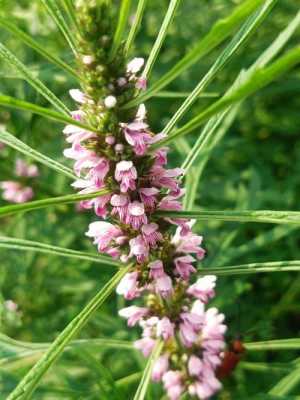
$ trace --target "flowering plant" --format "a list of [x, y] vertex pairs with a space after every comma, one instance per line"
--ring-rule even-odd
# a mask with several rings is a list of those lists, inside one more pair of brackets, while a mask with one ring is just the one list
[[[193, 49], [161, 79], [149, 86], [151, 72], [179, 4], [179, 0], [171, 0], [161, 28], [147, 61], [138, 56], [130, 57], [129, 53], [141, 22], [146, 1], [140, 0], [127, 39], [123, 39], [131, 2], [123, 0], [117, 17], [110, 0], [77, 1], [76, 6], [70, 1], [43, 0], [43, 4], [62, 32], [75, 55], [77, 68], [71, 67], [47, 52], [37, 44], [29, 42], [34, 49], [59, 65], [78, 79], [79, 86], [70, 89], [69, 94], [77, 106], [72, 112], [4, 46], [0, 45], [0, 55], [17, 69], [58, 111], [51, 110], [0, 94], [0, 104], [30, 111], [65, 124], [63, 131], [68, 147], [63, 152], [65, 158], [72, 160], [72, 169], [38, 153], [5, 131], [0, 136], [1, 141], [74, 180], [71, 186], [79, 193], [29, 202], [34, 195], [31, 188], [12, 181], [2, 181], [3, 198], [8, 201], [25, 204], [3, 207], [0, 211], [1, 216], [57, 204], [80, 202], [80, 208], [91, 210], [94, 214], [85, 235], [92, 239], [99, 253], [96, 260], [118, 267], [119, 271], [63, 331], [7, 398], [11, 400], [30, 398], [40, 380], [92, 314], [113, 290], [130, 302], [118, 311], [129, 327], [140, 326], [141, 336], [133, 345], [149, 360], [134, 399], [143, 400], [150, 379], [161, 382], [168, 398], [177, 400], [185, 396], [192, 398], [206, 399], [215, 395], [222, 387], [220, 370], [226, 359], [225, 335], [227, 328], [224, 316], [217, 307], [207, 305], [216, 295], [217, 274], [246, 273], [251, 266], [205, 269], [202, 263], [206, 254], [203, 238], [194, 228], [196, 221], [212, 217], [231, 221], [282, 222], [293, 223], [300, 216], [278, 211], [211, 212], [193, 211], [184, 206], [190, 194], [184, 188], [195, 161], [204, 149], [209, 153], [227, 131], [219, 126], [229, 127], [243, 100], [297, 65], [300, 60], [300, 53], [297, 47], [272, 61], [295, 31], [299, 23], [299, 13], [250, 68], [240, 74], [230, 89], [221, 97], [181, 127], [177, 125], [202, 92], [223, 67], [244, 44], [263, 21], [274, 5], [275, 1], [245, 1], [223, 22], [224, 28], [219, 37], [217, 29], [208, 35], [206, 46]], [[238, 25], [242, 25], [208, 72], [199, 82], [164, 128], [155, 134], [150, 125], [149, 111], [143, 103], [237, 29]], [[167, 163], [171, 143], [201, 126], [207, 123], [181, 166], [170, 168]], [[32, 178], [38, 176], [38, 168], [17, 159], [16, 176]], [[257, 272], [279, 268], [273, 263], [256, 266]], [[27, 36], [2, 20], [3, 27], [29, 40]], [[75, 33], [70, 31], [62, 13], [66, 11]], [[286, 270], [295, 268], [294, 262], [286, 262]], [[11, 239], [3, 237], [3, 243], [9, 246]], [[67, 255], [69, 250], [55, 250]]]

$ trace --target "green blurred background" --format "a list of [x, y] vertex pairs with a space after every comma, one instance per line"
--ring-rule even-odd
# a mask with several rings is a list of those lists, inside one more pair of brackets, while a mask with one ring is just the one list
[[[199, 181], [194, 209], [220, 210], [249, 209], [299, 210], [300, 134], [300, 72], [299, 68], [245, 102], [224, 139], [215, 149]], [[1, 332], [15, 339], [30, 342], [50, 342], [82, 308], [114, 273], [113, 267], [40, 254], [24, 253], [0, 249], [0, 316]], [[225, 313], [229, 328], [228, 339], [241, 336], [246, 342], [298, 337], [300, 329], [300, 287], [298, 273], [272, 273], [219, 279], [215, 304]], [[97, 348], [68, 351], [48, 374], [33, 399], [123, 399], [132, 398], [144, 364], [142, 357], [134, 351]], [[205, 268], [256, 262], [299, 259], [300, 232], [297, 227], [243, 223], [199, 222], [196, 229], [204, 235], [208, 256], [204, 264]], [[59, 207], [1, 219], [0, 234], [96, 253], [96, 249], [84, 235], [89, 223], [96, 219], [92, 213], [78, 213], [73, 205]], [[184, 0], [180, 5], [151, 77], [152, 83], [178, 61], [209, 29], [214, 22], [230, 13], [240, 0]], [[275, 352], [248, 352], [234, 375], [226, 381], [218, 399], [256, 399], [258, 393], [265, 394], [289, 370], [269, 368], [264, 371], [255, 369], [256, 362], [280, 363], [288, 364], [298, 356], [294, 351]], [[219, 96], [229, 87], [241, 69], [249, 67], [299, 10], [296, 0], [280, 0], [270, 15], [246, 45], [208, 88], [208, 92]], [[1, 0], [0, 7], [2, 14], [12, 16], [20, 27], [33, 36], [37, 41], [69, 63], [73, 63], [73, 57], [64, 40], [38, 0]], [[0, 107], [0, 123], [30, 146], [61, 162], [66, 163], [61, 151], [66, 147], [62, 133], [62, 126], [28, 113], [8, 110]], [[0, 34], [1, 40], [61, 99], [72, 108], [73, 104], [68, 95], [68, 90], [76, 86], [76, 82], [2, 30]], [[117, 310], [124, 305], [122, 299], [113, 296], [95, 315], [81, 334], [80, 338], [99, 337], [133, 340], [140, 334], [138, 329], [127, 329], [124, 321], [117, 317]], [[150, 0], [132, 55], [147, 57], [159, 29], [168, 4], [168, 0]], [[19, 77], [11, 67], [1, 61], [0, 76], [0, 92], [48, 107], [47, 102]], [[4, 363], [5, 358], [13, 355], [0, 345], [0, 399], [4, 399], [35, 359], [27, 357]], [[72, 193], [68, 179], [40, 166], [41, 175], [33, 184], [37, 199]], [[183, 93], [191, 91], [210, 66], [220, 51], [220, 46], [170, 84], [165, 90]], [[183, 98], [156, 97], [147, 102], [150, 122], [155, 131], [160, 131], [182, 102]], [[6, 147], [0, 154], [0, 180], [13, 179], [14, 161], [20, 155]], [[179, 166], [184, 158], [184, 148], [180, 145], [171, 150], [171, 166]], [[186, 117], [186, 121], [210, 103], [212, 98], [200, 98]], [[160, 399], [162, 395], [159, 385], [151, 385], [147, 399]], [[10, 299], [19, 305], [17, 312], [7, 311], [3, 302]], [[299, 29], [288, 44], [287, 48], [299, 43], [300, 34]], [[189, 144], [193, 144], [200, 130], [189, 135]], [[300, 390], [300, 386], [293, 391], [295, 396]], [[7, 204], [0, 199], [0, 205]]]

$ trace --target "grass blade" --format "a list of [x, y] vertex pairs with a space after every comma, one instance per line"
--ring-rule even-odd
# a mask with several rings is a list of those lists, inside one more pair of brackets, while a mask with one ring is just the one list
[[19, 60], [0, 42], [0, 58], [7, 62], [16, 69], [25, 80], [33, 87], [44, 97], [57, 109], [61, 112], [66, 113], [64, 114], [69, 114], [70, 112], [66, 106], [44, 85], [39, 79], [34, 77], [31, 73], [29, 69]]
[[288, 394], [299, 384], [300, 380], [300, 368], [297, 368], [293, 370], [293, 371], [283, 378], [268, 392], [270, 395], [283, 396]]
[[125, 46], [125, 51], [126, 55], [129, 51], [132, 45], [139, 29], [143, 16], [147, 1], [148, 0], [139, 0], [138, 4], [133, 23], [130, 30]]
[[25, 203], [0, 207], [0, 218], [15, 214], [22, 212], [26, 212], [35, 210], [51, 206], [58, 206], [64, 204], [75, 203], [82, 200], [90, 199], [110, 193], [108, 190], [103, 189], [103, 190], [97, 192], [86, 194], [75, 194], [67, 195], [56, 197], [48, 198]]
[[92, 262], [93, 263], [97, 263], [110, 265], [119, 267], [123, 264], [114, 260], [110, 257], [106, 256], [100, 254], [96, 255], [85, 252], [69, 249], [51, 245], [33, 241], [20, 239], [16, 238], [6, 237], [0, 236], [0, 248], [7, 249], [11, 249], [19, 251], [29, 251], [48, 254], [49, 255], [59, 256], [69, 258], [79, 259]]
[[31, 112], [42, 116], [49, 119], [65, 124], [69, 124], [74, 125], [80, 127], [89, 131], [96, 131], [94, 128], [84, 124], [61, 113], [36, 105], [32, 103], [17, 99], [16, 98], [0, 94], [0, 104], [6, 106], [17, 109]]
[[73, 179], [77, 179], [72, 170], [57, 161], [56, 161], [33, 149], [10, 133], [4, 131], [0, 131], [0, 141], [4, 143], [18, 151], [24, 154], [38, 162], [43, 164], [59, 173], [63, 174], [69, 178]]
[[122, 0], [121, 2], [121, 6], [119, 14], [118, 21], [114, 36], [111, 50], [110, 55], [110, 59], [113, 60], [121, 44], [128, 19], [131, 6], [131, 0]]
[[265, 341], [249, 343], [244, 344], [247, 350], [247, 351], [251, 351], [282, 350], [291, 350], [295, 349], [296, 350], [300, 349], [300, 339], [298, 338], [292, 338], [290, 339], [284, 339]]
[[78, 75], [74, 69], [63, 61], [51, 53], [47, 51], [44, 47], [34, 40], [33, 40], [31, 36], [24, 32], [20, 29], [13, 23], [7, 20], [7, 18], [0, 17], [0, 25], [15, 36], [25, 44], [34, 50], [42, 56], [57, 66], [61, 68], [75, 77], [78, 78]]
[[215, 220], [235, 222], [243, 222], [266, 223], [289, 224], [300, 224], [300, 212], [292, 211], [269, 211], [264, 211], [160, 211], [155, 214], [159, 216], [178, 218], [194, 218], [198, 220]]
[[86, 324], [91, 316], [103, 303], [113, 291], [122, 278], [128, 271], [130, 267], [124, 267], [107, 283], [87, 305], [67, 326], [59, 335], [47, 351], [34, 366], [25, 376], [9, 396], [7, 400], [24, 400], [32, 398], [32, 394], [47, 371], [62, 354], [64, 350], [73, 338]]
[[239, 49], [241, 47], [246, 43], [249, 38], [267, 16], [275, 4], [277, 0], [268, 0], [261, 8], [248, 18], [229, 44], [222, 52], [215, 62], [206, 74], [176, 112], [162, 131], [167, 135], [181, 119], [188, 110], [194, 103], [201, 93], [217, 75], [220, 71], [232, 58]]
[[48, 13], [54, 21], [66, 40], [75, 56], [77, 55], [76, 47], [75, 42], [73, 38], [73, 34], [70, 30], [66, 21], [64, 18], [57, 0], [41, 0]]
[[148, 359], [146, 367], [143, 373], [143, 375], [133, 400], [144, 400], [147, 390], [151, 376], [152, 370], [155, 362], [159, 356], [163, 346], [163, 342], [159, 341], [158, 341], [155, 346], [150, 357]]
[[169, 6], [161, 27], [156, 40], [151, 51], [142, 75], [143, 78], [149, 78], [149, 76], [156, 60], [164, 40], [167, 34], [167, 31], [175, 15], [175, 13], [179, 4], [180, 0], [170, 0]]
[[214, 274], [220, 276], [228, 276], [249, 274], [264, 273], [283, 272], [300, 271], [300, 261], [281, 261], [275, 262], [255, 263], [233, 266], [226, 267], [208, 268], [204, 270], [199, 268], [198, 273], [201, 275]]
[[133, 107], [145, 101], [155, 95], [159, 91], [166, 86], [187, 69], [215, 48], [232, 34], [243, 21], [259, 6], [263, 4], [263, 0], [245, 0], [242, 4], [236, 7], [232, 14], [227, 17], [216, 22], [211, 29], [208, 34], [197, 43], [192, 50], [187, 53], [179, 62], [157, 81], [153, 83], [151, 87], [144, 92], [135, 99], [129, 102], [124, 108], [128, 108]]
[[170, 134], [166, 139], [162, 140], [159, 144], [152, 146], [152, 150], [159, 146], [164, 145], [172, 141], [176, 138], [192, 131], [200, 126], [211, 117], [223, 111], [228, 107], [248, 97], [269, 84], [294, 67], [300, 62], [300, 48], [299, 46], [291, 50], [267, 67], [259, 69], [237, 89], [233, 91], [230, 95], [226, 95], [222, 98], [210, 106], [182, 127]]
[[75, 8], [73, 3], [72, 0], [62, 0], [63, 5], [65, 9], [68, 14], [70, 20], [73, 24], [78, 30], [79, 32], [79, 25], [76, 17]]

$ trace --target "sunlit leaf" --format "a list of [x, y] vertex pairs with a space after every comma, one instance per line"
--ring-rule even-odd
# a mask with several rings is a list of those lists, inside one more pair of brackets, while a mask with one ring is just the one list
[[128, 53], [133, 43], [140, 26], [143, 16], [147, 1], [148, 0], [139, 0], [138, 2], [137, 9], [134, 16], [134, 20], [131, 27], [125, 46], [125, 52]]

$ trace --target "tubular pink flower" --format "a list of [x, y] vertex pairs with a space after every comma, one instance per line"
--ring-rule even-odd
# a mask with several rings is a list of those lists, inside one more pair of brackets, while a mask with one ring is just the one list
[[141, 339], [134, 342], [134, 347], [139, 350], [141, 351], [144, 356], [144, 357], [148, 357], [151, 353], [155, 345], [156, 341], [153, 339], [149, 337], [145, 337]]
[[34, 195], [33, 189], [30, 187], [25, 187], [20, 184], [20, 183], [12, 181], [4, 181], [0, 182], [0, 188], [2, 188], [3, 192], [2, 196], [4, 200], [15, 203], [23, 203], [28, 201], [32, 199]]
[[157, 335], [158, 337], [162, 337], [165, 341], [173, 337], [174, 335], [174, 325], [170, 320], [168, 317], [163, 317], [162, 319], [158, 321], [157, 326]]
[[140, 121], [136, 121], [130, 124], [126, 124], [123, 128], [124, 135], [126, 140], [134, 149], [135, 154], [140, 156], [145, 154], [148, 145], [151, 141], [152, 135], [147, 131], [148, 125], [145, 123]]
[[166, 354], [165, 354], [161, 356], [155, 361], [152, 371], [152, 380], [157, 382], [161, 380], [163, 375], [166, 373], [169, 367], [169, 356]]
[[189, 279], [190, 275], [191, 274], [196, 272], [196, 269], [190, 264], [196, 261], [192, 256], [188, 255], [186, 256], [178, 257], [174, 259], [175, 267], [175, 269], [177, 273], [182, 279], [187, 280]]
[[119, 295], [123, 295], [125, 299], [130, 300], [131, 300], [139, 296], [140, 292], [140, 291], [138, 287], [138, 272], [134, 271], [136, 272], [131, 272], [126, 274], [119, 283], [117, 287], [116, 291]]
[[98, 252], [107, 252], [110, 248], [112, 244], [118, 237], [123, 235], [121, 229], [107, 222], [102, 221], [98, 221], [90, 224], [89, 229], [86, 233], [86, 236], [94, 238], [94, 243], [98, 245]]
[[187, 294], [191, 295], [199, 299], [204, 303], [207, 303], [209, 299], [215, 296], [215, 292], [214, 289], [216, 285], [216, 276], [212, 275], [208, 275], [204, 277], [197, 280], [197, 282], [190, 286], [187, 291]]
[[35, 177], [39, 176], [39, 171], [37, 166], [33, 164], [30, 165], [25, 162], [25, 161], [21, 159], [17, 159], [16, 161], [15, 168], [15, 175], [21, 177]]
[[155, 248], [157, 247], [157, 243], [162, 241], [163, 240], [163, 236], [162, 235], [159, 231], [159, 226], [155, 223], [151, 223], [149, 224], [143, 225], [141, 229], [143, 238], [147, 242], [150, 247]]
[[119, 315], [122, 317], [127, 319], [128, 326], [131, 327], [135, 325], [141, 319], [147, 315], [149, 311], [148, 308], [143, 307], [131, 306], [119, 310]]
[[169, 189], [172, 193], [176, 194], [180, 190], [179, 188], [179, 184], [176, 178], [180, 177], [184, 174], [184, 170], [179, 168], [171, 169], [165, 169], [162, 167], [158, 165], [154, 166], [153, 166], [150, 172], [150, 178], [153, 185], [160, 188], [164, 188]]
[[129, 189], [134, 190], [135, 190], [136, 186], [135, 182], [137, 178], [137, 171], [132, 162], [133, 161], [121, 161], [116, 165], [115, 176], [116, 181], [121, 182], [120, 186], [121, 192], [126, 193]]
[[130, 74], [135, 74], [139, 72], [143, 66], [144, 64], [144, 60], [145, 59], [136, 57], [127, 64], [127, 73]]
[[138, 263], [143, 263], [148, 260], [149, 252], [149, 248], [147, 244], [141, 235], [140, 235], [135, 238], [134, 238], [129, 241], [130, 248], [130, 252], [129, 257], [135, 256]]
[[128, 205], [128, 210], [127, 214], [126, 223], [132, 226], [132, 228], [138, 230], [142, 225], [147, 224], [148, 221], [145, 212], [145, 208], [143, 203], [136, 201], [134, 201]]
[[146, 209], [150, 211], [153, 211], [158, 201], [156, 196], [159, 194], [159, 190], [156, 188], [153, 187], [149, 188], [143, 188], [139, 189], [139, 193], [141, 200], [144, 204]]
[[128, 195], [122, 194], [119, 195], [115, 194], [111, 196], [110, 203], [113, 206], [111, 214], [114, 215], [118, 215], [119, 218], [121, 222], [126, 223], [126, 221], [128, 217], [128, 210], [129, 200], [130, 202]]

